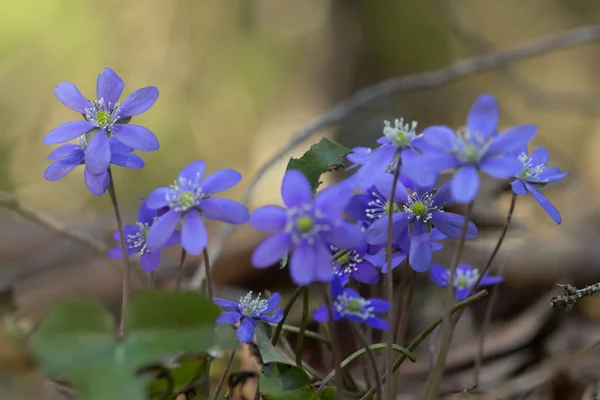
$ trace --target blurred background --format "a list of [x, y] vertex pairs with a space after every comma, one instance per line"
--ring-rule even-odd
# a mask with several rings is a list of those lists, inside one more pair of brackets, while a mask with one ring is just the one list
[[[226, 195], [239, 200], [254, 172], [304, 126], [359, 89], [385, 79], [441, 68], [455, 61], [490, 53], [566, 30], [600, 23], [600, 2], [589, 0], [383, 0], [371, 1], [349, 0], [220, 0], [143, 1], [139, 0], [2, 0], [0, 30], [0, 188], [26, 204], [112, 246], [109, 236], [115, 226], [108, 196], [96, 197], [87, 192], [80, 168], [56, 183], [43, 180], [47, 156], [53, 147], [42, 144], [42, 137], [57, 125], [79, 117], [53, 97], [53, 89], [61, 81], [73, 82], [87, 98], [95, 98], [96, 77], [106, 66], [115, 70], [126, 83], [124, 94], [151, 84], [160, 88], [158, 103], [134, 121], [149, 128], [160, 138], [161, 150], [141, 155], [147, 163], [142, 171], [116, 169], [115, 182], [127, 223], [132, 223], [140, 200], [155, 187], [170, 184], [184, 165], [199, 158], [206, 160], [210, 172], [225, 167], [241, 170], [245, 180]], [[459, 127], [464, 122], [468, 109], [479, 94], [489, 91], [500, 101], [502, 129], [518, 123], [536, 123], [539, 129], [534, 145], [545, 145], [551, 153], [551, 164], [573, 173], [573, 177], [546, 193], [563, 213], [564, 225], [557, 228], [531, 198], [519, 200], [515, 227], [522, 227], [499, 259], [506, 266], [507, 286], [527, 306], [542, 292], [549, 290], [555, 282], [592, 283], [600, 280], [597, 239], [600, 229], [600, 43], [590, 43], [554, 51], [437, 87], [390, 96], [364, 107], [331, 129], [320, 132], [293, 152], [297, 156], [324, 135], [348, 146], [373, 145], [382, 130], [384, 119], [404, 118], [418, 121], [421, 128], [433, 123]], [[43, 228], [0, 207], [0, 284], [15, 288], [20, 315], [36, 320], [58, 296], [86, 293], [96, 296], [117, 311], [120, 275], [118, 265], [73, 242], [57, 238]], [[248, 256], [260, 237], [245, 227], [237, 230], [214, 273], [221, 286], [265, 288], [248, 264]], [[468, 249], [470, 260], [486, 259], [496, 239], [507, 205], [506, 194], [494, 191], [480, 207], [483, 236]], [[287, 159], [272, 168], [253, 195], [249, 208], [280, 202], [279, 187]], [[599, 313], [595, 302], [586, 313], [595, 318]], [[273, 277], [270, 288], [284, 283]]]

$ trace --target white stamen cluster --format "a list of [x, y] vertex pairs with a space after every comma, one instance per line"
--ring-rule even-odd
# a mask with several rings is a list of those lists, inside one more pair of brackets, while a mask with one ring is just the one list
[[363, 320], [363, 321], [375, 316], [373, 312], [373, 308], [370, 304], [370, 301], [360, 297], [349, 297], [346, 293], [342, 293], [335, 299], [334, 306], [336, 310], [342, 317], [350, 315], [358, 317]]
[[[143, 254], [148, 251], [146, 247], [146, 238], [151, 224], [139, 222], [136, 222], [136, 225], [141, 229], [135, 234], [131, 235], [127, 235], [127, 243], [129, 249], [133, 249], [140, 248], [140, 253]], [[155, 216], [154, 221], [157, 219]]]
[[423, 222], [428, 222], [432, 217], [431, 211], [437, 210], [438, 211], [443, 211], [440, 207], [434, 206], [433, 201], [433, 193], [427, 193], [420, 197], [415, 191], [409, 193], [407, 201], [403, 208], [404, 212], [410, 213], [414, 215], [416, 219], [422, 219]]
[[533, 160], [524, 153], [522, 153], [518, 156], [518, 160], [523, 164], [523, 170], [518, 177], [523, 180], [528, 181], [538, 182], [540, 181], [539, 177], [541, 173], [543, 173], [546, 167], [546, 164], [533, 165]]
[[376, 191], [374, 191], [369, 194], [374, 198], [366, 204], [368, 206], [365, 210], [366, 217], [370, 219], [374, 220], [378, 219], [387, 213], [387, 212], [390, 207], [395, 212], [396, 205], [392, 206], [391, 207], [390, 202]]
[[190, 179], [187, 180], [180, 178], [174, 182], [174, 184], [170, 186], [175, 192], [175, 194], [167, 194], [166, 199], [170, 208], [175, 211], [179, 212], [183, 212], [198, 205], [202, 199], [206, 198], [208, 197], [203, 194], [200, 182], [200, 175], [199, 172], [194, 180]]
[[100, 98], [99, 100], [91, 101], [92, 107], [86, 108], [85, 111], [85, 117], [88, 121], [93, 123], [97, 128], [104, 129], [111, 127], [120, 117], [120, 103], [106, 103], [104, 99]]
[[[474, 285], [478, 279], [480, 274], [478, 269], [457, 269], [455, 275], [453, 287], [458, 290], [470, 289]], [[446, 277], [446, 281], [449, 281], [450, 277], [450, 271], [447, 271], [445, 275]]]
[[416, 134], [415, 130], [418, 122], [414, 121], [410, 124], [405, 124], [403, 118], [394, 120], [394, 125], [393, 127], [389, 121], [384, 121], [384, 125], [383, 134], [394, 144], [398, 147], [407, 147], [417, 134]]
[[334, 253], [333, 258], [333, 270], [335, 275], [342, 276], [351, 274], [357, 271], [358, 269], [357, 265], [363, 262], [363, 258], [361, 256], [357, 251], [353, 250], [343, 250], [335, 246], [330, 246], [331, 251]]
[[254, 317], [259, 316], [264, 314], [268, 308], [268, 299], [261, 299], [261, 293], [258, 294], [255, 299], [252, 295], [254, 293], [251, 291], [246, 294], [246, 295], [241, 297], [239, 301], [240, 311], [244, 316], [250, 317]]

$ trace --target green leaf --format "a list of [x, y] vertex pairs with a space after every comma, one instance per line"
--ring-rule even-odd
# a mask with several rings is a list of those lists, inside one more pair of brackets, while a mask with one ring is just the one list
[[288, 364], [273, 362], [262, 366], [259, 381], [259, 388], [261, 396], [266, 400], [292, 400], [305, 399], [318, 398], [317, 390], [310, 383], [310, 379], [306, 372], [300, 367]]
[[304, 174], [310, 183], [315, 193], [321, 182], [320, 178], [322, 174], [334, 170], [344, 167], [343, 159], [351, 150], [335, 142], [323, 137], [320, 142], [314, 145], [298, 159], [292, 158], [288, 162], [287, 170], [294, 169], [298, 170]]
[[88, 400], [111, 400], [117, 398], [125, 398], [129, 400], [141, 400], [145, 398], [146, 388], [152, 377], [148, 374], [140, 375], [136, 373], [141, 367], [161, 361], [167, 357], [187, 352], [202, 354], [216, 346], [226, 349], [236, 347], [237, 343], [231, 327], [214, 328], [214, 322], [219, 310], [200, 293], [188, 292], [141, 292], [133, 295], [127, 313], [127, 338], [122, 342], [115, 341], [115, 323], [110, 314], [93, 300], [65, 300], [57, 304], [42, 321], [30, 339], [29, 345], [44, 371], [53, 377], [68, 381]]
[[258, 323], [255, 329], [255, 335], [257, 344], [263, 363], [268, 363], [275, 362], [279, 363], [290, 364], [286, 358], [271, 344], [272, 329], [270, 325], [263, 323]]
[[336, 389], [333, 387], [327, 387], [322, 390], [320, 395], [319, 398], [321, 400], [335, 400], [336, 398]]
[[[206, 382], [201, 384], [194, 389], [195, 396], [200, 396], [197, 398], [209, 398], [209, 372], [207, 358], [200, 356], [185, 355], [178, 358], [176, 362], [176, 366], [170, 370], [174, 389], [186, 387], [202, 379]], [[169, 397], [164, 397], [164, 393], [169, 389], [169, 383], [166, 377], [162, 376], [151, 382], [148, 391], [150, 400], [160, 400], [164, 399], [175, 400], [178, 395], [174, 394]]]

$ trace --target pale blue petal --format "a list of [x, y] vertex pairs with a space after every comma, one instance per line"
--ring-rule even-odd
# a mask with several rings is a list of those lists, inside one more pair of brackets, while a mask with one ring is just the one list
[[90, 173], [95, 175], [99, 175], [107, 171], [110, 164], [111, 154], [107, 133], [105, 130], [101, 129], [96, 132], [85, 151], [85, 164]]
[[105, 68], [103, 73], [99, 74], [97, 81], [97, 100], [103, 99], [106, 104], [114, 105], [119, 99], [123, 91], [124, 87], [124, 83], [120, 77], [112, 70], [109, 68]]
[[84, 181], [87, 187], [91, 193], [97, 196], [103, 195], [106, 191], [110, 182], [110, 177], [107, 171], [103, 172], [102, 174], [96, 175], [92, 174], [87, 167], [84, 170]]
[[533, 196], [540, 205], [553, 220], [557, 224], [562, 224], [562, 218], [560, 213], [554, 205], [540, 192], [536, 189], [529, 183], [524, 183], [527, 189]]
[[202, 190], [204, 194], [209, 195], [227, 190], [239, 183], [242, 178], [241, 174], [239, 172], [232, 169], [222, 169], [212, 174], [208, 175], [205, 179], [202, 184]]
[[526, 189], [524, 183], [519, 179], [515, 179], [511, 184], [512, 189], [515, 194], [520, 195], [526, 195]]
[[247, 344], [252, 343], [254, 336], [254, 331], [255, 323], [252, 319], [248, 318], [243, 318], [239, 327], [236, 331], [236, 335], [239, 341]]
[[510, 155], [503, 155], [497, 157], [485, 158], [479, 163], [479, 167], [487, 174], [495, 178], [501, 179], [513, 177], [522, 171], [523, 166], [516, 156]]
[[475, 198], [479, 188], [479, 178], [477, 169], [472, 165], [465, 165], [456, 172], [451, 182], [451, 194], [455, 201], [461, 203], [470, 203]]
[[149, 229], [146, 240], [146, 246], [151, 251], [155, 251], [161, 248], [173, 234], [181, 218], [181, 213], [171, 210], [156, 220]]
[[242, 316], [239, 312], [233, 311], [225, 311], [220, 314], [217, 318], [215, 322], [216, 327], [217, 326], [226, 325], [234, 325], [238, 323], [242, 317]]
[[282, 207], [273, 205], [266, 205], [268, 206], [263, 206], [255, 210], [252, 214], [250, 220], [251, 225], [256, 229], [263, 231], [275, 231], [282, 230], [285, 226], [288, 220], [286, 212]]
[[481, 134], [486, 139], [492, 135], [495, 130], [499, 120], [499, 111], [497, 103], [494, 97], [489, 94], [484, 94], [479, 96], [471, 108], [467, 118], [467, 128], [470, 134]]
[[158, 89], [155, 87], [144, 87], [146, 88], [139, 89], [130, 94], [120, 105], [120, 117], [126, 117], [138, 115], [148, 110], [156, 101], [158, 97]]
[[431, 126], [424, 129], [423, 134], [423, 138], [426, 143], [431, 146], [440, 150], [449, 151], [458, 146], [458, 142], [456, 134], [453, 130], [445, 126]]
[[205, 225], [197, 211], [193, 208], [188, 210], [185, 214], [182, 226], [181, 236], [182, 240], [182, 246], [189, 254], [196, 255], [200, 254], [206, 247], [208, 240], [208, 236]]
[[75, 139], [96, 128], [95, 125], [87, 121], [73, 121], [71, 122], [63, 123], [51, 131], [44, 137], [43, 142], [48, 145], [65, 143]]
[[203, 215], [205, 219], [215, 220], [232, 224], [243, 224], [249, 221], [250, 217], [249, 213], [246, 207], [239, 203], [233, 200], [222, 198], [209, 198], [201, 201], [199, 208], [202, 210]]
[[132, 148], [132, 149], [146, 152], [151, 151], [155, 151], [159, 149], [159, 143], [157, 137], [148, 129], [142, 126], [129, 124], [115, 124], [110, 129], [117, 139], [127, 146]]
[[86, 113], [86, 108], [92, 107], [92, 103], [88, 100], [82, 95], [74, 84], [67, 82], [63, 82], [58, 84], [54, 90], [55, 96], [65, 105], [73, 110], [78, 112], [82, 114]]
[[159, 266], [161, 259], [161, 250], [158, 250], [154, 252], [144, 252], [140, 259], [140, 265], [145, 272], [151, 272], [155, 270]]
[[177, 194], [172, 188], [168, 187], [160, 187], [153, 190], [149, 195], [146, 201], [146, 205], [150, 208], [155, 210], [164, 207], [168, 206], [169, 204], [167, 197], [175, 197]]
[[534, 125], [519, 125], [506, 130], [496, 137], [492, 139], [487, 148], [485, 154], [488, 155], [511, 153], [524, 147], [535, 135], [538, 128]]
[[[448, 212], [432, 211], [432, 217], [430, 221], [433, 226], [449, 237], [455, 239], [459, 239], [461, 235], [465, 217], [462, 215]], [[477, 227], [469, 220], [466, 236], [466, 240], [472, 240], [477, 234]]]
[[312, 198], [312, 189], [306, 177], [298, 170], [288, 170], [284, 176], [281, 189], [281, 195], [284, 202], [287, 207], [296, 207], [310, 203]]
[[297, 285], [307, 285], [311, 283], [315, 280], [316, 271], [317, 255], [318, 252], [316, 247], [309, 245], [306, 241], [302, 241], [295, 249], [292, 253], [289, 263], [289, 268], [292, 280]]
[[254, 267], [259, 268], [264, 268], [272, 266], [283, 258], [289, 251], [292, 245], [291, 236], [289, 233], [282, 232], [271, 236], [263, 240], [255, 249], [251, 257], [251, 262]]

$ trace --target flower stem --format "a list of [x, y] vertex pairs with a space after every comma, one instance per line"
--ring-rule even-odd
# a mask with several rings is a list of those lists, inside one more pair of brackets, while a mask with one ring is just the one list
[[[400, 173], [401, 159], [398, 159], [395, 169], [394, 174], [391, 191], [389, 199], [390, 204], [387, 219], [388, 217], [387, 236], [387, 247], [386, 251], [387, 261], [387, 280], [386, 278], [387, 299], [390, 304], [390, 310], [387, 316], [394, 316], [394, 297], [392, 259], [392, 246], [393, 230], [392, 226], [393, 212], [393, 206], [395, 202], [395, 193]], [[387, 339], [388, 347], [386, 361], [387, 359], [387, 366], [386, 370], [391, 373], [393, 365], [394, 356], [393, 352], [394, 338], [395, 332], [391, 328], [387, 335]], [[391, 379], [386, 382], [385, 393], [387, 400], [394, 400], [395, 396], [393, 392], [393, 380]]]
[[290, 312], [293, 305], [297, 299], [303, 292], [303, 286], [298, 286], [295, 290], [290, 299], [286, 305], [283, 312], [283, 318], [278, 324], [274, 333], [271, 340], [272, 346], [276, 346], [283, 327], [283, 325]]
[[[176, 285], [176, 290], [181, 290], [183, 278], [183, 274], [186, 257], [187, 252], [186, 252], [184, 248], [182, 246], [181, 252], [180, 259], [177, 276]], [[206, 259], [207, 261], [208, 256], [206, 256], [205, 260], [205, 264], [207, 263]], [[212, 298], [212, 294], [208, 296]], [[210, 271], [207, 271], [207, 274], [210, 273]], [[207, 275], [207, 280], [208, 278], [209, 280], [208, 275]]]
[[469, 221], [471, 216], [474, 202], [468, 204], [459, 241], [452, 261], [450, 274], [446, 291], [443, 321], [441, 330], [440, 339], [441, 340], [436, 362], [428, 377], [421, 400], [437, 399], [438, 395], [437, 393], [444, 371], [446, 358], [450, 345], [452, 334], [452, 307], [454, 295], [454, 281], [458, 264], [459, 264], [465, 244]]
[[[412, 352], [442, 323], [443, 317], [440, 317], [424, 331], [419, 334], [405, 349]], [[451, 310], [453, 314], [462, 310], [472, 303], [484, 297], [489, 293], [485, 289], [476, 294], [456, 304]], [[372, 398], [376, 392], [376, 388], [374, 385], [360, 400], [368, 400]], [[407, 356], [403, 354], [394, 363], [392, 371], [396, 371], [407, 357]], [[387, 381], [387, 374], [382, 377], [382, 381]]]
[[[336, 321], [334, 320], [333, 305], [329, 293], [329, 288], [327, 284], [321, 285], [326, 306], [328, 314], [328, 322], [330, 333], [330, 339], [332, 343], [333, 356], [334, 370], [339, 378], [335, 380], [336, 385], [337, 397], [339, 399], [344, 399], [342, 370], [341, 363], [341, 355], [340, 346], [333, 345], [339, 342], [339, 334], [338, 336]], [[322, 382], [318, 392], [325, 386]]]
[[[304, 330], [304, 336], [324, 343], [330, 346], [331, 346], [331, 344], [330, 340], [326, 337], [316, 332], [308, 330]], [[291, 332], [295, 333], [299, 333], [300, 332], [300, 328], [295, 326], [284, 324], [282, 326], [282, 330]], [[278, 326], [274, 324], [273, 324], [276, 328]]]
[[207, 295], [210, 301], [212, 302], [214, 297], [213, 292], [213, 290], [211, 272], [209, 256], [207, 248], [205, 248], [202, 253], [203, 254], [203, 258], [206, 277], [205, 278]]
[[236, 353], [235, 349], [234, 351], [232, 351], [230, 356], [227, 361], [224, 369], [220, 377], [211, 400], [217, 400], [221, 390], [223, 386], [229, 371], [232, 365]]
[[[381, 400], [384, 393], [381, 390], [381, 378], [376, 360], [369, 345], [368, 340], [365, 335], [360, 329], [360, 328], [351, 323], [350, 327], [359, 347], [363, 346], [360, 350], [365, 350], [372, 368], [376, 385], [379, 387], [377, 389], [379, 394], [378, 398]], [[342, 361], [342, 366], [344, 363]]]
[[302, 317], [301, 324], [297, 339], [295, 355], [296, 364], [302, 367], [303, 346], [306, 328], [308, 323], [309, 301], [308, 287], [304, 287], [303, 292], [303, 300]]
[[[399, 328], [397, 334], [397, 343], [404, 343], [407, 331], [409, 318], [410, 314], [410, 307], [412, 302], [415, 286], [415, 282], [416, 272], [410, 266], [406, 266], [408, 278], [407, 286], [408, 291], [405, 305], [403, 306], [400, 319]], [[393, 381], [394, 393], [397, 390], [399, 382], [399, 373], [396, 379], [392, 379]]]
[[112, 205], [114, 210], [120, 238], [120, 245], [122, 253], [123, 270], [122, 287], [122, 304], [118, 335], [122, 339], [126, 336], [125, 327], [126, 314], [129, 301], [130, 291], [130, 268], [129, 259], [127, 255], [126, 238], [124, 231], [116, 193], [111, 168], [109, 165], [108, 169], [109, 181], [108, 190]]
[[152, 271], [148, 273], [148, 288], [151, 290], [155, 289], [156, 283], [156, 278], [155, 273], [156, 272]]

